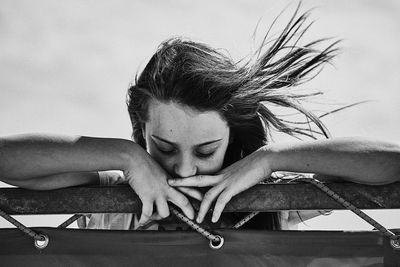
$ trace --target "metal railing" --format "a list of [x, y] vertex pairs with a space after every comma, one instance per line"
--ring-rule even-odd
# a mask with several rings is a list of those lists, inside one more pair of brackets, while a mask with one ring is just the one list
[[[141, 210], [141, 203], [138, 197], [129, 186], [113, 186], [109, 187], [99, 186], [91, 187], [76, 187], [47, 191], [35, 191], [18, 188], [0, 188], [0, 206], [8, 215], [25, 214], [59, 214], [125, 212], [133, 213]], [[345, 208], [330, 197], [311, 184], [297, 183], [279, 184], [258, 185], [234, 197], [225, 208], [226, 212], [276, 211], [281, 210], [316, 210], [331, 209], [340, 210]], [[373, 186], [342, 182], [344, 183], [327, 183], [328, 187], [360, 209], [400, 209], [400, 182], [385, 185]], [[195, 207], [200, 204], [196, 201], [192, 201]]]

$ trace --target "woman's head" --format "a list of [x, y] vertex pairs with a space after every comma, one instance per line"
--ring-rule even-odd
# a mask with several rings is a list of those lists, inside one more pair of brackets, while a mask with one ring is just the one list
[[[230, 58], [206, 45], [176, 38], [163, 43], [137, 79], [135, 85], [129, 89], [128, 98], [128, 107], [132, 122], [134, 140], [144, 147], [150, 152], [149, 147], [150, 142], [147, 127], [154, 122], [151, 114], [158, 118], [166, 114], [155, 114], [154, 110], [165, 112], [166, 107], [174, 107], [185, 113], [190, 120], [176, 120], [175, 122], [180, 124], [181, 129], [187, 129], [186, 124], [193, 121], [193, 114], [202, 115], [211, 121], [197, 126], [213, 126], [212, 119], [219, 118], [218, 126], [228, 128], [227, 135], [231, 142], [230, 150], [236, 150], [238, 153], [227, 153], [235, 156], [235, 160], [239, 159], [243, 153], [248, 154], [264, 144], [266, 140], [262, 121], [257, 113], [258, 103], [239, 91], [241, 81], [237, 79], [238, 68]], [[226, 147], [215, 161], [220, 168], [224, 162]], [[172, 127], [165, 118], [160, 123], [167, 128]], [[205, 141], [210, 141], [215, 137], [210, 135]], [[233, 160], [226, 157], [227, 161], [232, 162]], [[202, 143], [198, 140], [192, 144]], [[221, 140], [222, 135], [216, 137]], [[209, 170], [215, 171], [216, 167]], [[202, 129], [197, 127], [196, 131]], [[195, 134], [193, 130], [191, 136]]]
[[212, 174], [221, 169], [226, 151], [229, 143], [230, 130], [225, 120], [216, 111], [199, 111], [172, 101], [168, 102], [162, 102], [152, 99], [149, 104], [147, 121], [144, 124], [142, 133], [146, 146], [147, 150], [152, 156], [158, 162], [172, 175], [176, 177], [186, 177], [198, 174]]
[[[209, 135], [206, 141], [210, 141], [214, 138], [228, 140], [217, 160], [220, 168], [223, 162], [229, 164], [254, 151], [267, 143], [267, 138], [271, 128], [292, 135], [313, 135], [314, 132], [307, 127], [301, 128], [281, 119], [271, 111], [270, 106], [278, 106], [295, 109], [317, 124], [321, 132], [327, 134], [319, 119], [302, 107], [298, 100], [306, 96], [293, 93], [292, 88], [308, 79], [308, 74], [322, 64], [330, 60], [335, 50], [332, 45], [322, 51], [316, 50], [315, 47], [321, 40], [301, 46], [295, 46], [298, 40], [294, 37], [301, 33], [303, 24], [307, 16], [305, 14], [296, 19], [296, 13], [281, 35], [266, 49], [267, 42], [263, 43], [253, 56], [246, 61], [235, 62], [225, 54], [204, 44], [176, 38], [163, 42], [140, 75], [136, 77], [134, 85], [129, 88], [127, 102], [133, 129], [133, 139], [153, 154], [154, 150], [149, 147], [152, 143], [150, 131], [156, 123], [161, 129], [173, 130], [176, 136], [169, 136], [173, 141], [184, 138], [179, 131], [183, 129], [190, 129], [202, 132], [203, 128], [210, 126], [211, 130], [203, 130], [212, 133], [212, 120], [220, 119], [217, 125], [230, 130], [224, 135], [221, 131], [221, 137]], [[191, 146], [198, 144], [205, 140], [192, 140]], [[166, 167], [166, 158], [158, 160]], [[193, 132], [187, 131], [184, 133], [199, 137]], [[163, 117], [170, 111], [169, 121]], [[195, 123], [199, 117], [203, 119], [202, 123]], [[190, 128], [188, 124], [199, 126]]]

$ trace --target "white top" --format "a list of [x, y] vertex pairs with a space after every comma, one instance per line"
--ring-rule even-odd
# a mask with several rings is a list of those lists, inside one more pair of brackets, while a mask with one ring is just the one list
[[[86, 229], [95, 229], [118, 230], [129, 230], [133, 219], [135, 219], [135, 215], [131, 213], [103, 213], [99, 214], [91, 214]], [[106, 185], [126, 184], [127, 181], [121, 171], [105, 171], [103, 172], [99, 172], [100, 185]], [[133, 225], [135, 227], [135, 221]], [[137, 226], [137, 219], [136, 224]]]

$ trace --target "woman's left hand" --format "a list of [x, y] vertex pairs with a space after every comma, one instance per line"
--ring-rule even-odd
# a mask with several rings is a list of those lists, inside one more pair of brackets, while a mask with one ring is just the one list
[[255, 185], [264, 179], [270, 176], [272, 172], [269, 162], [265, 154], [266, 152], [265, 147], [254, 152], [248, 156], [224, 169], [219, 172], [215, 175], [198, 175], [185, 178], [169, 179], [168, 182], [170, 186], [177, 187], [207, 187], [211, 186], [212, 188], [207, 191], [203, 198], [196, 220], [199, 224], [202, 222], [207, 212], [210, 208], [215, 199], [216, 201], [212, 217], [212, 222], [218, 221], [223, 210], [232, 197], [245, 190]]

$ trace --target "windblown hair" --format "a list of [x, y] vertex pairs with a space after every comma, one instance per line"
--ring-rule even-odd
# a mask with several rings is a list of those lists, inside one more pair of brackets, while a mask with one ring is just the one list
[[[251, 153], [267, 143], [272, 129], [281, 132], [297, 137], [306, 136], [314, 138], [316, 133], [328, 137], [329, 133], [318, 117], [302, 106], [300, 101], [314, 94], [302, 94], [295, 91], [297, 86], [311, 79], [321, 70], [322, 66], [333, 58], [337, 52], [336, 41], [329, 45], [324, 49], [320, 50], [316, 47], [325, 43], [328, 39], [320, 39], [301, 46], [298, 43], [312, 23], [306, 23], [309, 12], [298, 15], [298, 7], [287, 25], [276, 39], [267, 41], [268, 33], [260, 46], [251, 56], [236, 62], [224, 53], [205, 44], [186, 40], [179, 38], [174, 38], [164, 41], [150, 60], [140, 75], [136, 75], [134, 84], [128, 90], [127, 103], [133, 129], [133, 139], [145, 148], [145, 142], [141, 130], [148, 117], [149, 100], [154, 99], [164, 102], [173, 101], [199, 111], [216, 111], [227, 121], [234, 141], [229, 145], [224, 164], [230, 164]], [[312, 129], [308, 124], [304, 125], [288, 121], [273, 113], [271, 108], [275, 106], [287, 108], [299, 112], [316, 125], [316, 129]]]

